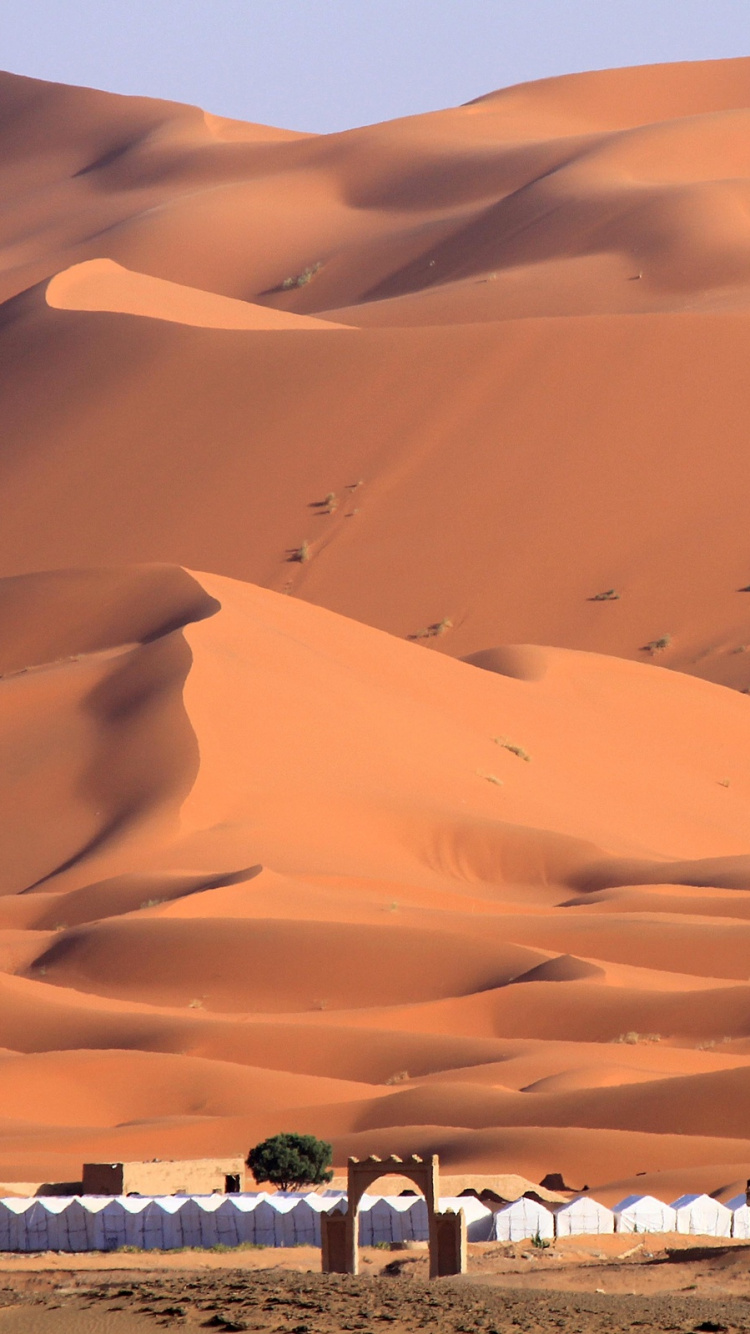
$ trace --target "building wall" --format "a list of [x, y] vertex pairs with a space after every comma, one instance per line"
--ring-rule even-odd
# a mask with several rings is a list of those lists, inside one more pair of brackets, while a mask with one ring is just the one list
[[86, 1194], [109, 1195], [123, 1194], [123, 1163], [84, 1163], [82, 1177], [82, 1191]]
[[245, 1169], [243, 1157], [185, 1160], [160, 1160], [119, 1164], [84, 1164], [83, 1187], [84, 1193], [101, 1194], [116, 1194], [169, 1195], [178, 1193], [197, 1194], [224, 1193], [227, 1175], [239, 1175], [241, 1190], [245, 1183]]

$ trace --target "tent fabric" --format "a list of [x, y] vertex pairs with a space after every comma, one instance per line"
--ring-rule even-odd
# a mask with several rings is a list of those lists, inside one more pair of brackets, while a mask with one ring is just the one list
[[373, 1201], [369, 1208], [361, 1208], [367, 1197], [360, 1203], [359, 1218], [359, 1245], [375, 1245], [379, 1243], [398, 1242], [413, 1240], [428, 1240], [428, 1217], [426, 1203], [423, 1196], [381, 1197], [370, 1197]]
[[461, 1196], [457, 1197], [440, 1197], [439, 1206], [440, 1211], [452, 1210], [456, 1212], [460, 1209], [466, 1218], [467, 1232], [467, 1241], [489, 1241], [491, 1237], [493, 1224], [493, 1213], [480, 1200], [473, 1196]]
[[[124, 1246], [165, 1250], [187, 1247], [237, 1246], [247, 1243], [272, 1247], [320, 1246], [320, 1214], [347, 1206], [344, 1193], [254, 1193], [228, 1195], [147, 1197], [139, 1196], [0, 1198], [0, 1251], [112, 1251]], [[552, 1210], [526, 1196], [492, 1211], [473, 1196], [440, 1198], [439, 1209], [462, 1209], [470, 1241], [548, 1239], [557, 1236], [628, 1232], [678, 1231], [695, 1235], [732, 1236], [750, 1240], [750, 1211], [743, 1195], [725, 1205], [704, 1195], [684, 1195], [671, 1206], [649, 1196], [631, 1196], [622, 1201], [611, 1211], [589, 1196], [578, 1197]], [[391, 1197], [365, 1195], [358, 1208], [360, 1245], [428, 1240], [427, 1204], [421, 1195]]]
[[746, 1196], [743, 1194], [728, 1201], [727, 1206], [732, 1216], [731, 1236], [745, 1240], [750, 1239], [750, 1210], [747, 1203]]
[[687, 1194], [672, 1203], [672, 1207], [676, 1215], [676, 1230], [680, 1233], [686, 1234], [728, 1237], [732, 1234], [732, 1211], [720, 1202], [704, 1194]]
[[524, 1197], [502, 1206], [494, 1213], [490, 1240], [514, 1241], [538, 1237], [545, 1240], [554, 1238], [554, 1217], [551, 1211], [534, 1200]]
[[617, 1232], [631, 1233], [636, 1232], [672, 1232], [677, 1230], [677, 1220], [675, 1210], [661, 1201], [649, 1196], [630, 1195], [613, 1207], [616, 1221], [615, 1227]]
[[560, 1205], [554, 1209], [555, 1231], [557, 1237], [576, 1235], [597, 1235], [615, 1233], [615, 1216], [613, 1212], [588, 1195], [584, 1195]]

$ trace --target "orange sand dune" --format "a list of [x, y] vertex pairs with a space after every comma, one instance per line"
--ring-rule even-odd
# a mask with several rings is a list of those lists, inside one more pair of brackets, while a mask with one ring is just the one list
[[662, 665], [750, 690], [750, 614], [744, 497], [750, 484], [746, 451], [750, 188], [745, 149], [750, 112], [750, 59], [575, 75], [493, 93], [467, 106], [324, 137], [224, 123], [195, 109], [0, 76], [0, 179], [5, 207], [0, 232], [0, 388], [6, 445], [0, 469], [6, 504], [0, 542], [0, 575], [93, 564], [163, 562], [205, 569], [287, 592], [459, 658], [511, 644], [568, 646]]
[[177, 323], [207, 328], [236, 329], [330, 329], [346, 327], [332, 322], [258, 306], [130, 271], [110, 260], [98, 259], [78, 264], [56, 275], [47, 285], [46, 298], [49, 305], [57, 309], [116, 312], [169, 320]]
[[[538, 1165], [605, 1184], [628, 1171], [691, 1170], [745, 1162], [743, 1121], [750, 1014], [743, 921], [705, 910], [743, 891], [711, 888], [706, 868], [738, 877], [748, 840], [747, 795], [715, 783], [717, 759], [739, 772], [750, 741], [750, 718], [737, 692], [652, 667], [562, 650], [545, 650], [545, 673], [531, 681], [461, 663], [277, 593], [223, 578], [154, 566], [62, 572], [0, 581], [0, 638], [9, 668], [2, 678], [1, 743], [16, 759], [2, 771], [6, 892], [0, 903], [0, 1048], [6, 1100], [0, 1135], [0, 1175], [74, 1179], [82, 1157], [238, 1151], [279, 1127], [304, 1129], [333, 1139], [338, 1161], [355, 1147], [438, 1148], [452, 1167]], [[646, 886], [636, 908], [596, 913], [601, 876], [639, 864], [683, 885], [679, 912], [649, 911]], [[497, 734], [529, 743], [530, 761], [496, 744]], [[689, 882], [702, 886], [692, 915]], [[625, 1159], [620, 1136], [635, 1136]]]
[[747, 533], [750, 318], [750, 59], [584, 74], [498, 91], [462, 107], [325, 137], [231, 122], [193, 108], [0, 75], [0, 402], [2, 413], [0, 576], [0, 1065], [6, 1097], [0, 1131], [0, 1179], [77, 1179], [82, 1159], [239, 1152], [273, 1130], [302, 1129], [333, 1139], [337, 1164], [349, 1153], [439, 1151], [447, 1168], [542, 1175], [549, 1170], [604, 1191], [724, 1189], [750, 1175], [744, 1108], [750, 1076], [750, 655], [750, 556]]

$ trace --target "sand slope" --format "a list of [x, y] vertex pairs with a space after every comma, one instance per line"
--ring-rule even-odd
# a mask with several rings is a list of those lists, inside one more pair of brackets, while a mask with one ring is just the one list
[[222, 120], [198, 109], [0, 76], [0, 404], [2, 408], [0, 567], [0, 1057], [6, 1095], [0, 1130], [0, 1179], [76, 1179], [83, 1158], [237, 1152], [277, 1129], [306, 1129], [333, 1139], [337, 1153], [440, 1151], [447, 1167], [564, 1176], [612, 1192], [727, 1188], [750, 1173], [750, 1144], [742, 1114], [750, 1077], [750, 703], [747, 494], [750, 59], [577, 75], [493, 93], [467, 106], [323, 138]]
[[296, 595], [458, 658], [514, 642], [551, 644], [658, 662], [742, 689], [750, 689], [748, 569], [745, 529], [749, 241], [746, 143], [750, 101], [750, 60], [580, 74], [493, 93], [467, 106], [321, 138], [225, 122], [191, 108], [2, 76], [0, 279], [0, 384], [5, 444], [0, 464], [7, 516], [0, 535], [0, 574], [114, 562], [159, 561], [210, 570]]
[[57, 309], [116, 312], [172, 321], [176, 323], [205, 328], [236, 329], [332, 329], [345, 327], [334, 322], [258, 306], [127, 270], [112, 260], [100, 259], [83, 262], [59, 273], [47, 284], [46, 303]]
[[[742, 766], [750, 739], [750, 715], [736, 692], [648, 666], [562, 650], [544, 650], [544, 675], [530, 682], [454, 661], [287, 597], [216, 576], [154, 566], [29, 576], [0, 583], [0, 633], [7, 661], [2, 691], [4, 897], [0, 901], [0, 1054], [7, 1094], [0, 1140], [3, 1178], [74, 1178], [81, 1156], [236, 1151], [282, 1126], [333, 1137], [339, 1159], [349, 1151], [439, 1148], [448, 1166], [541, 1173], [544, 1166], [590, 1184], [654, 1170], [735, 1172], [750, 1156], [742, 1115], [748, 1078], [747, 926], [740, 911], [749, 897], [747, 783]], [[636, 865], [651, 868], [655, 908], [644, 868], [636, 905], [601, 912], [602, 882], [621, 884]], [[529, 761], [494, 740], [501, 732], [528, 747]], [[738, 917], [727, 916], [727, 890], [710, 885], [730, 882]], [[667, 884], [678, 907], [663, 911]]]

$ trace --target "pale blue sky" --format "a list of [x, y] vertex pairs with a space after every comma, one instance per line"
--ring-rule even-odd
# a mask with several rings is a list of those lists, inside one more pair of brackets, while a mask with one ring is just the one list
[[322, 133], [456, 104], [509, 84], [555, 74], [620, 65], [750, 55], [750, 0], [0, 0], [0, 68], [43, 78], [196, 103], [215, 113]]

